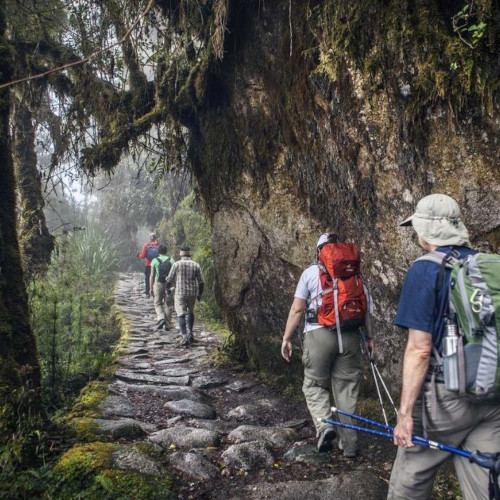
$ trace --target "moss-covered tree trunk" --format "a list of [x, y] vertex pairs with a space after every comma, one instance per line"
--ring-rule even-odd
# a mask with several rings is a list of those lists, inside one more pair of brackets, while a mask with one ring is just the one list
[[45, 217], [43, 210], [44, 202], [40, 177], [37, 167], [37, 160], [35, 150], [35, 133], [32, 120], [32, 114], [20, 99], [15, 99], [13, 107], [13, 157], [19, 193], [21, 212], [19, 232], [25, 275], [28, 281], [33, 275], [46, 271], [54, 245], [54, 239], [47, 229]]
[[[27, 296], [23, 276], [15, 219], [15, 180], [9, 140], [9, 117], [10, 105], [9, 90], [1, 89], [0, 94], [0, 445], [2, 453], [0, 465], [4, 468], [8, 463], [8, 457], [15, 456], [22, 461], [30, 456], [29, 437], [29, 425], [40, 412], [40, 372], [34, 335], [30, 326]], [[11, 51], [5, 39], [5, 22], [3, 8], [0, 8], [0, 78], [0, 84], [10, 80], [11, 73]], [[10, 449], [13, 453], [5, 453], [6, 449]]]

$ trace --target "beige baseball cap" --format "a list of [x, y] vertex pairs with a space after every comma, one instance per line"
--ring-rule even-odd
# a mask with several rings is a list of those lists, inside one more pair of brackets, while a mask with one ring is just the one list
[[427, 242], [434, 245], [443, 246], [466, 246], [470, 247], [469, 235], [467, 230], [461, 219], [460, 207], [454, 199], [444, 194], [431, 194], [421, 199], [417, 204], [415, 213], [400, 223], [400, 226], [407, 226], [412, 225], [419, 236]]

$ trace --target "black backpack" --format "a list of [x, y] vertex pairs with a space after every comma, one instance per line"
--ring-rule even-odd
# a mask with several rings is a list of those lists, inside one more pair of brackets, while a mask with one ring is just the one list
[[163, 262], [159, 259], [158, 259], [160, 263], [159, 265], [158, 272], [158, 282], [161, 283], [165, 283], [168, 275], [171, 269], [172, 265], [170, 258], [167, 257]]

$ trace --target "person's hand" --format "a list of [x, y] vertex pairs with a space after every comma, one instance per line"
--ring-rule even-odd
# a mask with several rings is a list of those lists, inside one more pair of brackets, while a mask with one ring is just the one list
[[368, 338], [367, 341], [368, 354], [370, 358], [374, 360], [375, 358], [375, 352], [374, 343], [372, 338]]
[[284, 359], [288, 362], [292, 361], [291, 360], [292, 352], [292, 345], [291, 340], [287, 340], [283, 339], [281, 349], [281, 354]]
[[406, 448], [413, 446], [412, 438], [413, 430], [413, 419], [411, 415], [405, 415], [399, 412], [397, 425], [394, 429], [394, 444]]

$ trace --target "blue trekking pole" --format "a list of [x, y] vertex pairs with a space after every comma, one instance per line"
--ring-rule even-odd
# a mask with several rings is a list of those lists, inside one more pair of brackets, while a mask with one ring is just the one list
[[[352, 426], [354, 430], [360, 430], [366, 432], [373, 431], [369, 433], [378, 433], [375, 435], [380, 435], [383, 437], [393, 438], [393, 433], [394, 429], [392, 426], [386, 425], [374, 420], [364, 417], [333, 407], [332, 406], [331, 411], [344, 416], [350, 417], [368, 424], [374, 426], [381, 428], [388, 432], [382, 432], [355, 425]], [[458, 448], [454, 448], [450, 446], [430, 440], [426, 438], [415, 435], [412, 435], [412, 442], [420, 446], [429, 447], [429, 448], [453, 453], [469, 459], [472, 453]], [[322, 420], [328, 423], [336, 422], [332, 425], [337, 425], [341, 422], [333, 421], [329, 419], [327, 420]], [[344, 425], [351, 425], [353, 424], [341, 424]]]
[[[418, 446], [426, 447], [431, 449], [445, 451], [460, 456], [469, 460], [469, 461], [489, 470], [489, 491], [490, 499], [500, 500], [500, 489], [498, 483], [498, 477], [500, 473], [500, 452], [496, 453], [482, 453], [478, 451], [471, 452], [457, 448], [422, 437], [414, 434], [411, 441]], [[317, 418], [320, 421], [335, 426], [355, 430], [382, 437], [394, 439], [394, 428], [386, 424], [333, 407], [331, 407], [332, 412], [345, 416], [350, 417], [354, 419], [379, 428], [384, 430], [377, 430], [353, 424], [349, 424], [330, 419]]]

